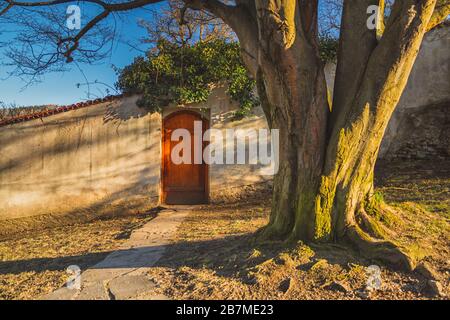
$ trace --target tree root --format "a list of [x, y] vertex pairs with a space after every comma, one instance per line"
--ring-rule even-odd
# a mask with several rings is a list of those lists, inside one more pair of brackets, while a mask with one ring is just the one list
[[380, 239], [381, 240], [386, 239], [386, 234], [390, 232], [381, 224], [373, 218], [362, 208], [361, 208], [356, 215], [356, 221], [362, 230], [370, 236], [376, 239]]
[[[410, 272], [414, 270], [417, 262], [397, 245], [391, 241], [376, 239], [372, 237], [357, 225], [353, 225], [348, 227], [342, 240], [343, 244], [346, 244], [358, 250], [363, 257], [370, 259], [379, 261], [394, 269]], [[284, 234], [282, 235], [270, 224], [257, 231], [255, 239], [256, 242], [279, 241], [293, 242], [293, 240], [302, 240], [308, 243], [310, 242], [305, 239], [296, 239], [293, 235], [289, 236]]]
[[269, 241], [276, 240], [283, 240], [286, 236], [284, 233], [280, 232], [280, 230], [272, 223], [269, 224], [261, 228], [257, 231], [255, 235], [256, 237], [256, 241], [259, 242]]
[[[394, 269], [406, 271], [410, 272], [414, 270], [417, 261], [394, 242], [387, 240], [393, 235], [391, 231], [375, 218], [367, 213], [363, 207], [360, 207], [355, 214], [353, 219], [347, 222], [344, 231], [335, 236], [335, 240], [345, 245], [348, 245], [358, 250], [361, 255], [366, 258], [379, 261]], [[287, 243], [294, 243], [299, 240], [309, 243], [314, 242], [314, 240], [303, 237], [294, 232], [291, 228], [277, 224], [272, 222], [257, 231], [255, 235], [255, 242], [278, 241], [284, 241]], [[381, 207], [377, 206], [377, 210], [384, 210]]]
[[372, 238], [357, 225], [349, 226], [345, 234], [345, 240], [351, 245], [360, 251], [362, 255], [370, 259], [379, 260], [393, 268], [410, 272], [415, 269], [416, 261], [413, 259], [398, 246], [392, 242], [384, 240], [377, 240]]

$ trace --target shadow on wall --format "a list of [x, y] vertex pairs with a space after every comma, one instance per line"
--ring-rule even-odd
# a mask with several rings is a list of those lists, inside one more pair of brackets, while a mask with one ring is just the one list
[[[159, 196], [149, 194], [147, 189], [143, 183], [155, 167], [151, 167], [142, 170], [138, 173], [139, 179], [126, 187], [118, 191], [108, 195], [89, 205], [82, 205], [83, 202], [77, 203], [69, 203], [67, 208], [62, 207], [60, 212], [50, 212], [37, 216], [29, 216], [21, 218], [1, 220], [0, 233], [0, 240], [30, 230], [39, 230], [77, 223], [84, 223], [97, 220], [129, 215], [140, 214], [148, 211], [156, 206], [159, 200]], [[63, 194], [60, 198], [63, 203], [64, 199]]]
[[[138, 110], [134, 103], [136, 97], [124, 98], [120, 103], [94, 105], [83, 109], [75, 110], [41, 119], [34, 120], [0, 128], [0, 220], [2, 220], [2, 229], [7, 229], [5, 219], [24, 218], [23, 224], [17, 221], [18, 230], [26, 229], [28, 225], [33, 225], [33, 221], [46, 220], [49, 225], [53, 219], [57, 223], [63, 222], [66, 218], [70, 221], [89, 219], [97, 215], [120, 212], [127, 213], [137, 211], [139, 207], [153, 205], [158, 201], [160, 166], [160, 115], [141, 115], [111, 122], [105, 121], [105, 108]], [[32, 219], [39, 215], [48, 215], [48, 219]]]
[[[450, 159], [450, 132], [448, 128], [450, 127], [450, 100], [425, 107], [403, 109], [396, 123], [394, 123], [396, 128], [395, 135], [385, 152], [385, 159]], [[392, 132], [387, 133], [392, 135]]]
[[[113, 143], [126, 138], [123, 133], [119, 134], [119, 127], [116, 127], [117, 132], [117, 136], [112, 138], [105, 135], [99, 135], [95, 137], [95, 141], [91, 140], [89, 146], [83, 139], [83, 133], [81, 130], [78, 141], [69, 141], [59, 140], [55, 139], [53, 144], [39, 144], [39, 152], [34, 152], [24, 157], [16, 158], [10, 156], [4, 151], [9, 147], [18, 148], [24, 141], [35, 138], [40, 135], [43, 136], [48, 134], [50, 130], [59, 131], [63, 131], [65, 127], [75, 126], [79, 123], [80, 119], [68, 119], [57, 123], [35, 124], [28, 126], [21, 132], [11, 137], [5, 137], [1, 139], [2, 147], [0, 151], [0, 155], [3, 159], [7, 159], [10, 161], [0, 161], [0, 174], [4, 171], [15, 169], [17, 167], [22, 168], [26, 163], [38, 161], [47, 155], [51, 155], [55, 156], [68, 153], [72, 153], [85, 152], [82, 149], [94, 144], [100, 145], [108, 143]], [[126, 135], [130, 137], [135, 137], [141, 133], [141, 128], [132, 128], [126, 131]], [[96, 115], [94, 115], [84, 117], [83, 121], [87, 122]], [[159, 143], [155, 142], [146, 149], [152, 149]], [[44, 136], [41, 140], [45, 140]]]
[[119, 123], [123, 121], [128, 121], [128, 120], [141, 118], [151, 114], [150, 110], [145, 108], [139, 107], [136, 103], [139, 98], [138, 96], [135, 96], [130, 99], [133, 99], [133, 103], [129, 104], [125, 103], [121, 103], [111, 104], [107, 106], [104, 118], [105, 123], [111, 122], [115, 123]]

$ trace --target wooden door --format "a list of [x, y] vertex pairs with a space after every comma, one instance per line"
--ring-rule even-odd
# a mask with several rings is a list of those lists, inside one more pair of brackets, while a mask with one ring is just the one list
[[[195, 164], [194, 159], [194, 143], [195, 139], [194, 132], [194, 121], [202, 121], [203, 133], [208, 129], [208, 121], [203, 119], [196, 113], [189, 111], [182, 111], [169, 115], [163, 122], [163, 135], [162, 184], [162, 202], [168, 204], [200, 204], [208, 202], [208, 167], [202, 159], [202, 164]], [[187, 129], [191, 134], [191, 160], [190, 164], [174, 164], [171, 158], [172, 149], [182, 141], [171, 141], [171, 137], [174, 130], [181, 129]], [[204, 142], [201, 147], [202, 149], [202, 155], [205, 147]]]

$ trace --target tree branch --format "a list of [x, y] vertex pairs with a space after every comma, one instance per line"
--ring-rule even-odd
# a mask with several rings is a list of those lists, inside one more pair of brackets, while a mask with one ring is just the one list
[[80, 39], [99, 22], [104, 19], [111, 13], [108, 9], [102, 12], [102, 13], [98, 15], [93, 19], [84, 27], [80, 30], [80, 31], [75, 37], [63, 39], [58, 43], [58, 47], [68, 42], [73, 42], [73, 45], [69, 47], [67, 51], [64, 54], [65, 57], [67, 62], [71, 62], [74, 60], [71, 56], [74, 51], [78, 49]]
[[441, 23], [445, 21], [445, 20], [450, 14], [450, 1], [448, 0], [438, 0], [433, 14], [429, 22], [427, 27], [427, 31], [429, 31], [434, 28]]
[[381, 39], [383, 32], [384, 34], [385, 26], [385, 15], [386, 5], [385, 0], [379, 0], [379, 9], [376, 26], [376, 31], [378, 41], [380, 39]]
[[[368, 20], [367, 8], [372, 5], [379, 5], [379, 0], [360, 0], [356, 1], [350, 0], [345, 0], [343, 10], [341, 25], [337, 67], [334, 91], [334, 96], [332, 104], [332, 112], [329, 131], [331, 133], [334, 125], [346, 110], [355, 96], [364, 73], [369, 59], [374, 49], [378, 43], [375, 30], [369, 30], [367, 27], [367, 18]], [[347, 75], [352, 75], [351, 79]]]
[[228, 5], [218, 0], [184, 0], [187, 8], [194, 10], [206, 10], [224, 21], [236, 33], [242, 48], [242, 52], [245, 63], [252, 75], [256, 78], [257, 69], [256, 60], [258, 43], [256, 34], [258, 34], [256, 16], [256, 9], [254, 1], [242, 0], [237, 0], [235, 6]]
[[152, 4], [164, 1], [165, 0], [136, 0], [128, 2], [116, 3], [108, 3], [101, 0], [77, 0], [79, 1], [71, 0], [53, 0], [49, 1], [29, 2], [25, 2], [10, 0], [2, 0], [8, 4], [7, 8], [0, 13], [0, 15], [7, 12], [10, 8], [15, 6], [20, 7], [39, 7], [52, 6], [70, 3], [74, 2], [83, 3], [89, 3], [96, 4], [102, 7], [106, 10], [113, 12], [125, 11], [145, 6], [146, 5]]
[[8, 11], [13, 7], [13, 3], [11, 1], [7, 0], [4, 1], [8, 2], [8, 5], [1, 11], [0, 12], [0, 16], [4, 14]]
[[[229, 5], [224, 3], [219, 0], [182, 0], [188, 8], [196, 10], [204, 10], [209, 12], [221, 19], [234, 30], [241, 43], [244, 60], [249, 67], [252, 74], [256, 77], [256, 61], [253, 61], [257, 55], [257, 51], [258, 43], [256, 35], [258, 34], [257, 28], [255, 4], [249, 0], [236, 0], [234, 5]], [[105, 0], [47, 0], [34, 2], [30, 1], [0, 0], [7, 4], [0, 12], [0, 16], [5, 14], [16, 7], [29, 8], [42, 8], [49, 7], [71, 3], [88, 3], [97, 5], [103, 8], [102, 12], [94, 18], [74, 37], [69, 37], [58, 40], [58, 47], [62, 45], [66, 45], [66, 51], [62, 53], [68, 63], [74, 60], [71, 56], [79, 47], [80, 40], [101, 21], [114, 12], [121, 12], [143, 7], [155, 3], [163, 2], [163, 0], [134, 0], [127, 2], [125, 1], [116, 3]]]
[[223, 20], [228, 19], [230, 15], [236, 12], [236, 7], [227, 5], [217, 0], [184, 0], [185, 3], [185, 7], [195, 10], [206, 10], [212, 13]]

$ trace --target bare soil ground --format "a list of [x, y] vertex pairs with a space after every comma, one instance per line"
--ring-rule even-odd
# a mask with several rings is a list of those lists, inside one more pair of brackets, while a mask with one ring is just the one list
[[[280, 242], [254, 243], [254, 232], [267, 223], [270, 209], [270, 190], [255, 189], [244, 201], [240, 199], [220, 206], [205, 206], [190, 215], [179, 230], [177, 237], [167, 253], [150, 274], [159, 284], [161, 292], [174, 299], [390, 299], [409, 299], [446, 298], [434, 296], [428, 287], [429, 278], [417, 273], [396, 272], [381, 266], [382, 288], [369, 294], [365, 289], [368, 276], [366, 267], [378, 262], [363, 259], [359, 254], [346, 247], [338, 245], [307, 245], [300, 242], [290, 245]], [[410, 249], [411, 253], [430, 264], [447, 297], [449, 293], [450, 263], [450, 162], [416, 162], [409, 165], [400, 163], [379, 164], [377, 179], [378, 193], [395, 211], [387, 217], [380, 217], [381, 222], [390, 230], [389, 237]]]
[[[62, 226], [17, 233], [11, 233], [12, 221], [5, 225], [8, 229], [0, 239], [0, 299], [13, 299], [17, 300], [36, 299], [42, 295], [47, 294], [63, 286], [69, 275], [65, 270], [72, 265], [77, 265], [83, 270], [101, 261], [110, 253], [119, 247], [129, 236], [132, 231], [156, 216], [156, 210], [139, 215], [119, 216], [111, 216]], [[27, 226], [31, 225], [29, 219], [27, 219]], [[22, 225], [23, 221], [17, 220], [18, 224]], [[41, 226], [39, 220], [37, 225]]]
[[[225, 202], [198, 207], [183, 223], [164, 256], [149, 273], [158, 285], [157, 292], [175, 299], [410, 299], [448, 298], [450, 290], [450, 161], [432, 162], [421, 162], [380, 164], [377, 169], [377, 195], [393, 207], [393, 213], [386, 217], [378, 217], [389, 232], [390, 237], [411, 250], [414, 255], [429, 263], [442, 287], [446, 297], [437, 297], [430, 292], [427, 284], [429, 279], [418, 273], [405, 273], [391, 270], [381, 265], [382, 288], [370, 293], [365, 290], [368, 276], [365, 268], [378, 262], [365, 260], [360, 254], [347, 247], [339, 245], [315, 245], [300, 243], [288, 244], [281, 242], [255, 243], [255, 232], [267, 223], [270, 209], [270, 189], [265, 185], [246, 188], [245, 196], [237, 195]], [[66, 268], [74, 263], [84, 269], [98, 262], [118, 246], [129, 236], [130, 232], [156, 216], [156, 210], [139, 216], [111, 217], [54, 228], [11, 234], [0, 239], [0, 299], [32, 299], [61, 287], [67, 279]]]

